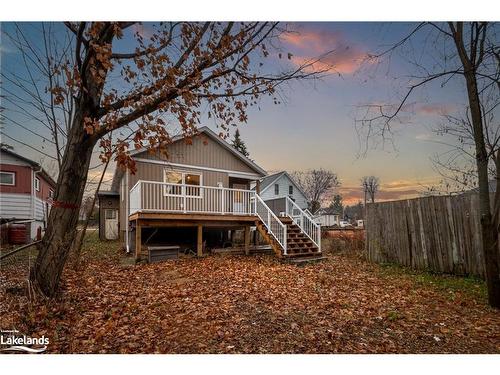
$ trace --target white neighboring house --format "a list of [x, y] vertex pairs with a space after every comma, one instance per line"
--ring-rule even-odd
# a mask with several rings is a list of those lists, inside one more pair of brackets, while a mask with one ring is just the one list
[[12, 151], [5, 149], [1, 149], [0, 160], [0, 219], [2, 224], [7, 222], [22, 223], [26, 223], [27, 234], [31, 240], [35, 238], [39, 227], [43, 232], [45, 227], [55, 190], [55, 182], [39, 164]]
[[[285, 200], [287, 196], [296, 203], [302, 210], [306, 210], [308, 207], [308, 201], [304, 192], [286, 171], [282, 171], [264, 177], [260, 179], [260, 195], [262, 199], [271, 209], [274, 213], [278, 215], [285, 210]], [[255, 191], [255, 185], [251, 187]]]
[[331, 208], [321, 208], [321, 209], [317, 211], [316, 215], [314, 216], [315, 220], [315, 222], [325, 227], [340, 226], [340, 214], [333, 209]]

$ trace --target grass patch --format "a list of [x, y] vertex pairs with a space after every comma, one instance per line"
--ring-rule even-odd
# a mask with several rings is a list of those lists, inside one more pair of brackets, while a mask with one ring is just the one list
[[452, 300], [457, 293], [462, 293], [475, 299], [482, 300], [487, 300], [487, 289], [485, 281], [476, 277], [468, 276], [460, 276], [438, 273], [430, 271], [415, 270], [410, 268], [391, 263], [381, 263], [379, 268], [382, 275], [389, 276], [405, 276], [410, 278], [414, 281], [416, 285], [427, 287], [432, 287], [448, 294]]
[[86, 233], [82, 248], [82, 257], [89, 259], [116, 259], [120, 257], [123, 253], [120, 249], [120, 241], [101, 241], [98, 235], [98, 231], [90, 231]]

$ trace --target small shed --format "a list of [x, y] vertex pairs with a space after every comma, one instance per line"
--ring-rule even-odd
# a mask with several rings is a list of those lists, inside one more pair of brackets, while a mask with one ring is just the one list
[[118, 240], [120, 231], [119, 224], [120, 194], [115, 191], [98, 191], [99, 207], [99, 238], [102, 240]]
[[319, 224], [323, 227], [328, 227], [339, 226], [340, 224], [340, 215], [335, 209], [328, 207], [330, 208], [322, 208], [318, 210], [314, 217], [315, 218], [315, 222]]

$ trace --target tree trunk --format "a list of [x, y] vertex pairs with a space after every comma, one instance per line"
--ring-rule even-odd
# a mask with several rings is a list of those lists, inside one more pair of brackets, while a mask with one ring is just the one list
[[80, 207], [87, 178], [87, 174], [95, 141], [87, 135], [83, 125], [83, 120], [85, 116], [82, 111], [77, 111], [74, 118], [75, 122], [70, 132], [57, 182], [57, 186], [53, 205], [50, 212], [47, 229], [43, 238], [36, 261], [30, 273], [30, 279], [33, 287], [46, 296], [53, 297], [57, 291], [60, 278], [72, 244], [75, 238]]
[[474, 137], [476, 152], [476, 161], [478, 173], [479, 199], [479, 209], [481, 221], [481, 230], [487, 287], [489, 304], [493, 307], [500, 308], [500, 280], [498, 248], [498, 238], [499, 234], [492, 219], [489, 187], [488, 166], [489, 159], [484, 139], [483, 126], [483, 122], [476, 80], [473, 69], [466, 66], [465, 73], [471, 116], [474, 132]]

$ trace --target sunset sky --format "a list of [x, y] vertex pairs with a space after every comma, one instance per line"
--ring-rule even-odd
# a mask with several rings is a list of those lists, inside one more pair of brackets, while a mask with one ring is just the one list
[[[379, 199], [396, 199], [416, 196], [430, 185], [437, 183], [439, 179], [429, 158], [435, 154], [444, 152], [448, 148], [440, 143], [444, 140], [433, 133], [432, 127], [443, 121], [443, 115], [463, 110], [465, 100], [465, 87], [458, 76], [441, 88], [441, 80], [416, 91], [404, 112], [404, 123], [395, 128], [394, 145], [369, 150], [365, 156], [360, 157], [360, 140], [355, 129], [355, 119], [360, 117], [359, 105], [368, 103], [397, 102], [405, 92], [410, 75], [416, 75], [415, 67], [408, 61], [414, 59], [425, 65], [435, 65], [432, 55], [421, 52], [429, 45], [429, 34], [424, 32], [413, 39], [411, 49], [403, 49], [388, 61], [366, 61], [367, 54], [379, 52], [403, 37], [416, 24], [406, 23], [293, 23], [287, 25], [298, 32], [283, 37], [283, 47], [294, 55], [286, 64], [297, 64], [330, 50], [335, 50], [323, 63], [334, 66], [334, 72], [320, 81], [294, 83], [283, 88], [284, 103], [276, 106], [266, 99], [256, 108], [249, 109], [248, 123], [239, 126], [243, 138], [253, 159], [267, 171], [285, 170], [289, 171], [324, 168], [338, 173], [342, 185], [339, 189], [346, 203], [355, 203], [363, 197], [358, 182], [363, 175], [379, 176], [382, 184]], [[1, 129], [4, 134], [43, 150], [48, 149], [39, 138], [10, 121], [5, 121]], [[15, 70], [20, 58], [3, 35], [1, 43], [1, 69]], [[13, 145], [16, 151], [40, 162], [43, 155], [4, 136], [2, 142]], [[7, 114], [33, 130], [40, 126], [33, 120], [19, 117], [9, 110], [9, 103], [3, 103]], [[13, 24], [2, 23], [2, 31], [13, 32]], [[36, 35], [36, 27], [24, 24], [32, 35]], [[214, 123], [207, 120], [207, 126], [215, 129]], [[9, 90], [9, 83], [3, 81], [4, 88]], [[93, 170], [90, 176], [95, 176], [99, 171]], [[51, 167], [45, 157], [42, 162]]]

